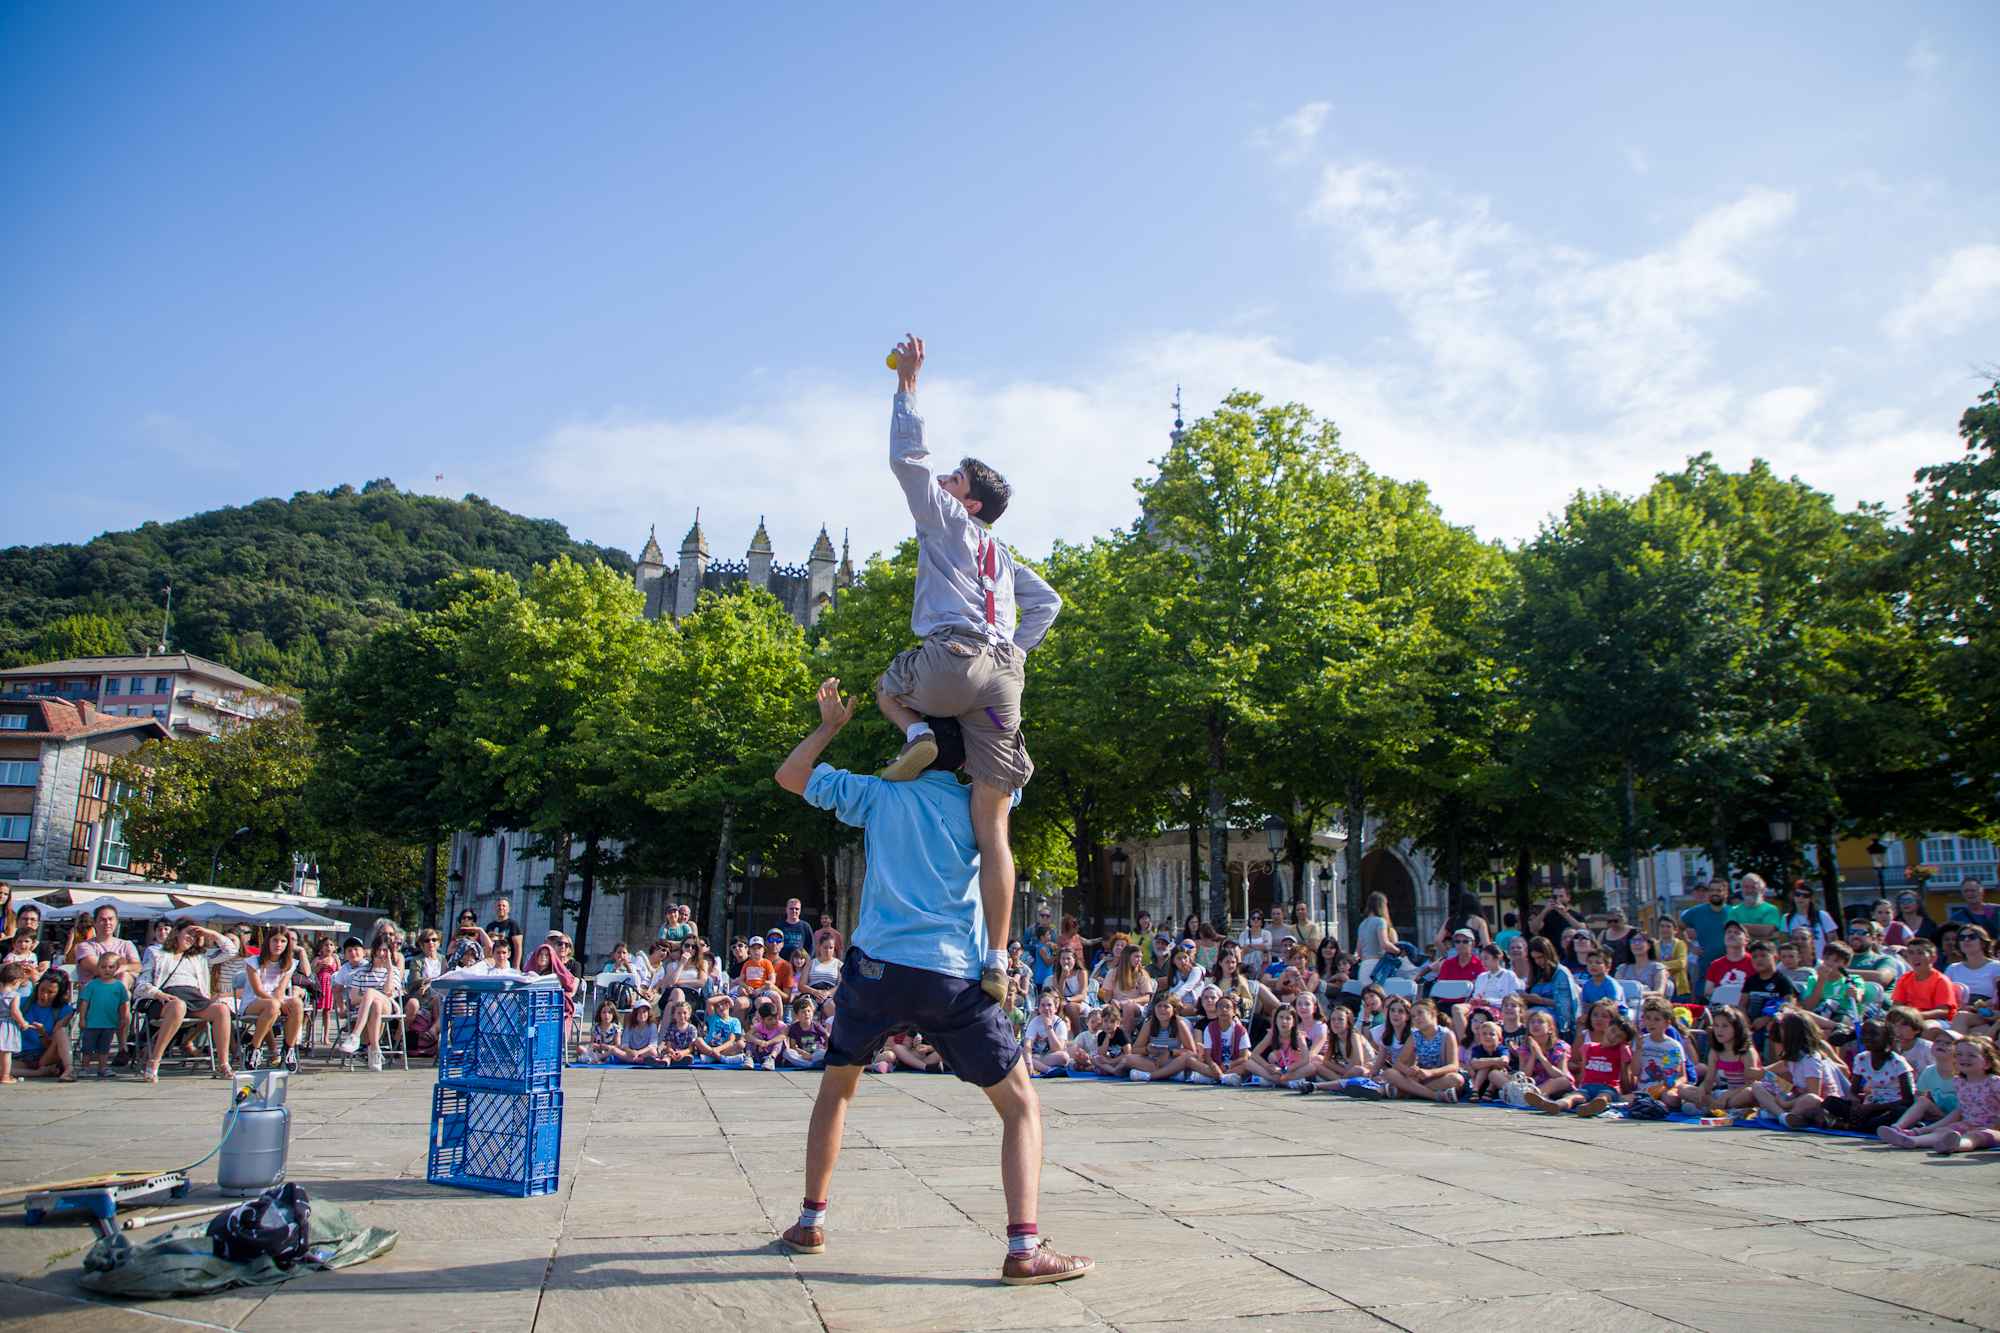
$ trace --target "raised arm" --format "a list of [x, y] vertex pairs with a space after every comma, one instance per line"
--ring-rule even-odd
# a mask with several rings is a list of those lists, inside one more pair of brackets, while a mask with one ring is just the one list
[[812, 772], [821, 754], [852, 717], [856, 706], [855, 701], [841, 697], [839, 678], [828, 678], [819, 685], [816, 698], [821, 717], [820, 725], [800, 741], [775, 772], [774, 779], [784, 789], [796, 795], [803, 795]]
[[930, 454], [924, 439], [924, 423], [916, 408], [916, 382], [924, 356], [922, 340], [911, 335], [896, 347], [898, 387], [892, 410], [890, 449], [891, 470], [905, 494], [907, 506], [920, 531], [942, 532], [950, 510], [959, 505], [937, 485], [929, 465]]

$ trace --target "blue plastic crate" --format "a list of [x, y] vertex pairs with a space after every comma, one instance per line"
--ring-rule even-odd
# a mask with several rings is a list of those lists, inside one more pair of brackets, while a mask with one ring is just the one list
[[427, 1178], [434, 1183], [523, 1197], [553, 1193], [557, 1187], [560, 1168], [562, 1097], [561, 1091], [510, 1092], [481, 1088], [441, 1085], [435, 1088]]
[[559, 1088], [563, 1058], [561, 994], [547, 987], [491, 991], [452, 989], [445, 992], [437, 1069], [437, 1082], [515, 1091], [540, 1091]]

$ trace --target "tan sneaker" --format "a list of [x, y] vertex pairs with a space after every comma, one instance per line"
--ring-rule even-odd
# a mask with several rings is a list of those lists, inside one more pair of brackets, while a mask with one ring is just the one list
[[1611, 1107], [1611, 1100], [1603, 1094], [1598, 1094], [1577, 1109], [1577, 1114], [1581, 1117], [1588, 1118], [1600, 1115]]
[[1047, 1239], [1042, 1239], [1036, 1249], [1025, 1255], [1009, 1254], [1004, 1263], [1000, 1280], [1007, 1285], [1031, 1285], [1063, 1281], [1084, 1276], [1093, 1270], [1094, 1262], [1087, 1257], [1060, 1254], [1052, 1249]]
[[782, 1234], [781, 1241], [794, 1252], [804, 1254], [819, 1254], [825, 1250], [825, 1233], [823, 1228], [805, 1226], [796, 1222]]
[[884, 780], [895, 782], [910, 781], [921, 775], [937, 757], [938, 749], [935, 737], [932, 733], [926, 732], [907, 742], [895, 760], [877, 775]]
[[1007, 973], [1003, 969], [987, 968], [982, 970], [981, 981], [981, 989], [997, 1003], [1004, 1005], [1007, 997], [1008, 983]]

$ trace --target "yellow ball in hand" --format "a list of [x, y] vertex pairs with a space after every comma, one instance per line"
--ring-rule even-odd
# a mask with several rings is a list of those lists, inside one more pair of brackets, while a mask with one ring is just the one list
[[892, 350], [886, 355], [885, 362], [888, 368], [893, 371], [899, 369], [899, 357], [896, 351]]

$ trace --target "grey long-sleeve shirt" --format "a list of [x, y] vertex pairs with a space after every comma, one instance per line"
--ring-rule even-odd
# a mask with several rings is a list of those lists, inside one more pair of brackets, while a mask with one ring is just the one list
[[1061, 608], [1061, 596], [1034, 571], [1016, 563], [1006, 545], [996, 542], [995, 621], [989, 629], [985, 609], [985, 591], [977, 570], [980, 546], [991, 540], [990, 529], [969, 515], [962, 504], [938, 485], [930, 469], [922, 419], [910, 394], [897, 393], [893, 406], [890, 446], [890, 468], [904, 491], [920, 543], [911, 625], [919, 638], [946, 627], [1011, 641], [1025, 652], [1040, 644]]

